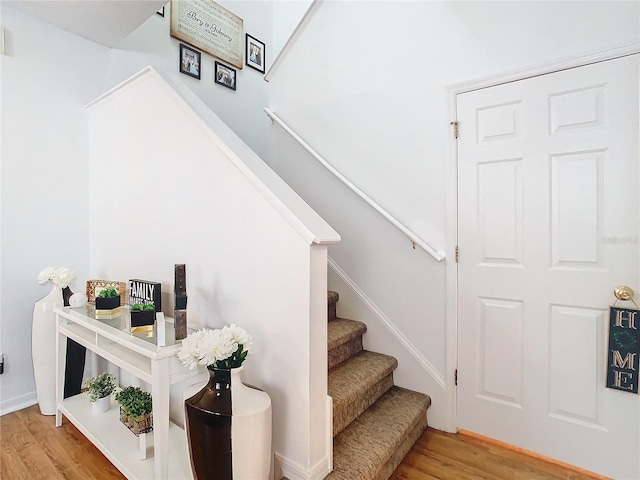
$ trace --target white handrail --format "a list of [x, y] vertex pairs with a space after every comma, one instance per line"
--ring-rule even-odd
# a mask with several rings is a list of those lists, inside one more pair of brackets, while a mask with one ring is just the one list
[[408, 237], [414, 245], [417, 245], [439, 262], [445, 259], [445, 255], [431, 246], [400, 222], [344, 176], [330, 164], [316, 151], [305, 141], [298, 135], [271, 110], [265, 107], [264, 110], [270, 119], [275, 122], [282, 128], [328, 170], [340, 180], [361, 198]]

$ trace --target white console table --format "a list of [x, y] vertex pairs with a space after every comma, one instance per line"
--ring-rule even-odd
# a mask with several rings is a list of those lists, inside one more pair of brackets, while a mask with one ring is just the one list
[[[191, 371], [184, 367], [175, 356], [181, 345], [181, 341], [175, 341], [172, 319], [166, 322], [166, 347], [157, 347], [154, 332], [130, 333], [128, 308], [124, 307], [122, 315], [113, 319], [95, 320], [93, 305], [79, 308], [67, 307], [56, 309], [57, 319], [56, 393], [57, 397], [56, 426], [61, 426], [63, 413], [128, 479], [151, 480], [192, 479], [187, 442], [184, 430], [169, 421], [169, 389], [172, 384], [193, 377], [195, 382], [199, 370]], [[64, 379], [67, 338], [72, 339], [98, 355], [151, 385], [153, 404], [153, 455], [148, 455], [145, 460], [140, 460], [138, 439], [119, 419], [119, 408], [113, 403], [109, 412], [102, 414], [92, 414], [90, 401], [84, 393], [63, 400]]]

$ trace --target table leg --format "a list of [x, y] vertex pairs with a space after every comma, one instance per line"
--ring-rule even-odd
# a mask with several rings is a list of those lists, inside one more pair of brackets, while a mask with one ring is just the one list
[[153, 411], [154, 470], [155, 472], [154, 477], [158, 480], [168, 480], [169, 414], [169, 358], [165, 358], [152, 362], [152, 389]]
[[59, 407], [64, 398], [64, 388], [65, 376], [66, 360], [67, 340], [66, 336], [60, 333], [60, 322], [63, 321], [60, 315], [56, 315], [56, 384], [56, 426], [58, 427], [62, 425], [62, 414]]

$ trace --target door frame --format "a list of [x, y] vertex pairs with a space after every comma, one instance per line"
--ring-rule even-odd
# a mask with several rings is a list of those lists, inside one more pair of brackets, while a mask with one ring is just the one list
[[640, 43], [633, 43], [619, 46], [538, 66], [530, 69], [505, 73], [447, 86], [448, 117], [451, 122], [447, 136], [449, 140], [448, 147], [448, 163], [446, 171], [446, 228], [445, 243], [446, 259], [445, 338], [445, 370], [447, 407], [445, 424], [448, 432], [457, 432], [457, 399], [456, 376], [458, 360], [458, 272], [455, 252], [458, 241], [458, 150], [453, 125], [457, 120], [457, 95], [495, 86], [592, 64], [640, 53]]

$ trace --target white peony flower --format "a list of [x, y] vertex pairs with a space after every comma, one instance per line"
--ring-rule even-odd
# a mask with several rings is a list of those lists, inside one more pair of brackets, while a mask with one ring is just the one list
[[38, 278], [38, 282], [39, 284], [43, 284], [45, 283], [53, 280], [55, 273], [55, 269], [52, 267], [46, 267], [40, 271], [37, 278]]
[[223, 328], [224, 331], [226, 329], [230, 332], [233, 339], [237, 344], [242, 345], [244, 350], [248, 352], [252, 352], [252, 344], [253, 346], [252, 338], [245, 329], [239, 327], [235, 324], [232, 324]]
[[200, 340], [198, 347], [199, 356], [201, 365], [209, 365], [214, 364], [218, 361], [223, 360], [231, 356], [238, 346], [233, 343], [231, 336], [225, 334], [220, 330], [207, 330]]
[[57, 280], [54, 280], [57, 284], [63, 288], [68, 287], [75, 279], [75, 272], [67, 268], [62, 267], [55, 270], [55, 275]]
[[199, 358], [196, 352], [201, 334], [202, 334], [203, 330], [199, 330], [189, 335], [182, 341], [182, 347], [177, 354], [178, 358], [184, 365], [188, 365], [190, 370], [196, 369], [199, 363]]
[[37, 278], [39, 283], [43, 284], [47, 282], [51, 282], [63, 288], [68, 287], [75, 279], [75, 273], [74, 271], [64, 267], [55, 268], [51, 267], [47, 267], [40, 271]]
[[246, 331], [234, 324], [220, 329], [203, 329], [192, 333], [183, 340], [181, 348], [177, 355], [182, 363], [192, 369], [199, 365], [208, 366], [214, 366], [220, 368], [232, 368], [239, 367], [246, 358], [252, 347], [252, 340]]

